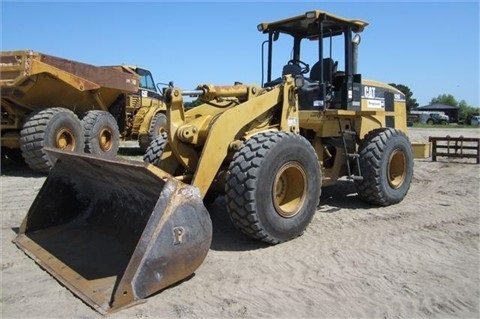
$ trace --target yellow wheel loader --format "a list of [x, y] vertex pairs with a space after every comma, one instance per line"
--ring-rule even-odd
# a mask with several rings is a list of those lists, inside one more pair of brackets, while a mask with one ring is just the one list
[[[394, 88], [379, 82], [364, 80], [356, 70], [359, 35], [368, 23], [358, 20], [349, 20], [320, 11], [312, 11], [290, 18], [258, 25], [258, 30], [268, 35], [267, 78], [262, 85], [244, 85], [240, 83], [226, 86], [200, 85], [191, 91], [169, 86], [165, 91], [168, 129], [151, 143], [144, 157], [146, 163], [104, 159], [61, 151], [48, 150], [58, 159], [28, 213], [15, 240], [16, 244], [45, 269], [87, 303], [102, 313], [109, 313], [131, 305], [172, 284], [190, 276], [205, 258], [211, 244], [212, 226], [204, 202], [224, 193], [230, 217], [236, 227], [250, 237], [273, 244], [281, 243], [301, 235], [310, 223], [318, 205], [322, 186], [329, 185], [344, 177], [356, 184], [360, 198], [374, 205], [390, 205], [400, 202], [406, 195], [412, 179], [413, 167], [412, 147], [406, 135], [406, 119], [405, 96]], [[275, 45], [280, 37], [291, 39], [293, 48], [281, 72], [273, 67]], [[306, 43], [315, 44], [312, 67], [304, 61], [300, 48]], [[187, 111], [183, 100], [185, 96], [197, 96], [204, 103]], [[343, 46], [342, 54], [333, 55], [333, 43]], [[279, 77], [274, 79], [271, 74], [278, 71]]]

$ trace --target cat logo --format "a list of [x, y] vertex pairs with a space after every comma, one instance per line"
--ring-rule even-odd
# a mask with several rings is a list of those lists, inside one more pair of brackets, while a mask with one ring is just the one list
[[367, 98], [375, 98], [375, 87], [373, 87], [365, 86], [364, 89], [364, 96]]

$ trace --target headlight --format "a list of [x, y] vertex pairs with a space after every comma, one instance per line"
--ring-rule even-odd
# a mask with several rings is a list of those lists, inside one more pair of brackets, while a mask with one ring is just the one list
[[297, 75], [294, 80], [295, 86], [296, 87], [298, 88], [303, 86], [305, 82], [305, 80], [303, 76], [299, 75]]
[[361, 41], [361, 38], [359, 34], [355, 34], [352, 40], [353, 44], [359, 45]]

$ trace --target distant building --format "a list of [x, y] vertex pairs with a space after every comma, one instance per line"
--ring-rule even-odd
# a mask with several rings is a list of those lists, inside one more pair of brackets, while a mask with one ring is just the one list
[[417, 111], [431, 111], [444, 112], [445, 115], [449, 116], [450, 122], [458, 122], [458, 118], [459, 108], [460, 107], [448, 105], [436, 103], [437, 104], [432, 104], [418, 107], [414, 110]]

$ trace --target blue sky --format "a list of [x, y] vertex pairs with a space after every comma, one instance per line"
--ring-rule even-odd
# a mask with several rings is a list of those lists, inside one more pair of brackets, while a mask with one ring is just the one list
[[[354, 2], [248, 1], [239, 2], [215, 1], [166, 2], [162, 1], [136, 2], [119, 1], [45, 2], [5, 1], [1, 0], [1, 51], [28, 49], [96, 65], [133, 64], [151, 69], [156, 82], [174, 81], [175, 85], [185, 90], [207, 83], [226, 85], [238, 81], [248, 84], [261, 82], [261, 42], [267, 38], [256, 29], [257, 23], [272, 21], [300, 14], [313, 9], [319, 9], [347, 18], [364, 20], [370, 23], [363, 33], [359, 51], [359, 71], [365, 78], [408, 85], [421, 106], [440, 94], [451, 94], [473, 106], [480, 106], [479, 79], [479, 1], [459, 2], [428, 1], [418, 2], [380, 2], [358, 1]], [[286, 46], [283, 53], [286, 62], [290, 53]], [[315, 63], [313, 59], [305, 61], [311, 64]]]

